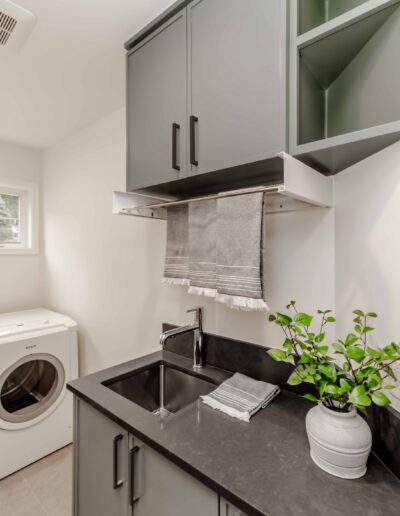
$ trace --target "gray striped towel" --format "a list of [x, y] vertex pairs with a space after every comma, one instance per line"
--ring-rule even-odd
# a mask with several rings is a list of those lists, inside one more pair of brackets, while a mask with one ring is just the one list
[[264, 300], [262, 268], [264, 248], [263, 238], [264, 234], [264, 193], [257, 193], [217, 199], [217, 293], [216, 300], [227, 305], [232, 308], [236, 308], [244, 310], [270, 310]]
[[189, 285], [188, 252], [188, 205], [184, 205], [172, 206], [168, 208], [167, 233], [167, 238], [166, 255], [163, 282], [165, 283], [179, 285]]
[[191, 294], [203, 295], [211, 297], [215, 297], [217, 284], [216, 277], [216, 229], [217, 200], [207, 200], [205, 201], [200, 201], [189, 204], [189, 272], [190, 286], [188, 292]]
[[253, 379], [240, 373], [235, 373], [232, 377], [224, 382], [215, 390], [209, 394], [201, 397], [204, 403], [231, 416], [249, 423], [251, 417], [261, 409], [266, 407], [280, 392], [280, 388], [275, 385]]

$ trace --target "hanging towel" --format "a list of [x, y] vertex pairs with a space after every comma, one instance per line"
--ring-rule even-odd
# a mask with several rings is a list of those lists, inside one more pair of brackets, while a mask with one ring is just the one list
[[189, 203], [189, 272], [190, 286], [188, 292], [192, 294], [202, 295], [215, 298], [217, 285], [216, 278], [216, 225], [217, 203], [216, 199]]
[[189, 280], [188, 275], [189, 271], [188, 266], [188, 205], [173, 206], [168, 208], [167, 229], [167, 241], [165, 265], [163, 283], [179, 285], [189, 285]]
[[264, 408], [279, 394], [280, 390], [278, 386], [264, 382], [255, 380], [240, 373], [235, 373], [232, 377], [224, 382], [215, 390], [209, 394], [201, 397], [204, 403], [231, 416], [249, 423], [251, 417], [262, 408]]
[[217, 301], [225, 304], [230, 307], [245, 310], [270, 310], [263, 298], [262, 263], [262, 256], [264, 252], [264, 244], [263, 240], [264, 230], [263, 224], [264, 220], [264, 193], [258, 193], [229, 197], [220, 197], [217, 201]]

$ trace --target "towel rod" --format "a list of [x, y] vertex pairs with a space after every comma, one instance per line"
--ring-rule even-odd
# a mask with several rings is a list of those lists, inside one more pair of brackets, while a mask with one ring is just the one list
[[132, 211], [136, 211], [142, 209], [157, 209], [197, 202], [222, 198], [234, 197], [262, 192], [273, 194], [283, 192], [286, 188], [282, 185], [276, 185], [272, 186], [262, 186], [231, 191], [223, 192], [219, 194], [215, 194], [178, 200], [168, 201], [160, 203], [123, 208], [122, 211], [130, 213]]

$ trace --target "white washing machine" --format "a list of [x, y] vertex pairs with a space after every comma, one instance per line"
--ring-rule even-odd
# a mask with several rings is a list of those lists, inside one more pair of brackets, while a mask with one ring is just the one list
[[66, 390], [66, 382], [78, 377], [77, 325], [73, 320], [57, 313], [42, 309], [0, 314], [0, 479], [66, 445], [72, 441], [72, 394]]

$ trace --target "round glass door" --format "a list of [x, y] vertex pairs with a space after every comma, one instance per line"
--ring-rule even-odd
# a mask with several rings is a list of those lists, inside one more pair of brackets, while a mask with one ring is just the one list
[[34, 419], [49, 409], [59, 396], [64, 386], [65, 374], [64, 369], [60, 361], [53, 356], [46, 354], [36, 354], [25, 357], [14, 364], [3, 373], [0, 378], [0, 418], [9, 422], [21, 423]]

